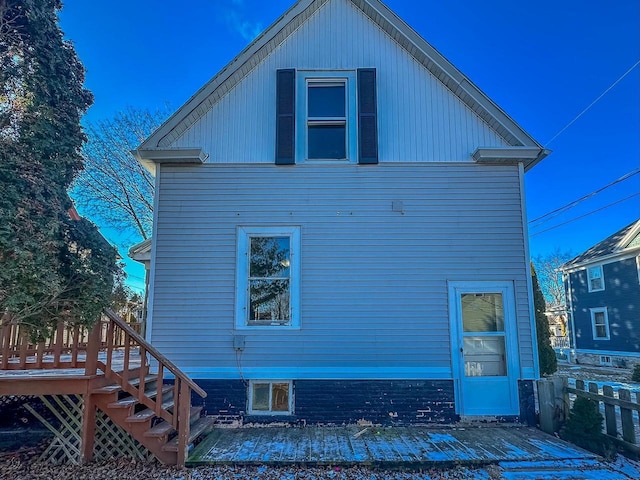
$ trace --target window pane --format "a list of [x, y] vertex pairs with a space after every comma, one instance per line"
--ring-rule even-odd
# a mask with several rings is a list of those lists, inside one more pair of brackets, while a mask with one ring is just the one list
[[250, 237], [250, 277], [255, 278], [289, 278], [290, 256], [290, 237]]
[[324, 117], [337, 118], [345, 118], [345, 85], [328, 85], [320, 83], [315, 84], [313, 83], [308, 86], [308, 118], [320, 118]]
[[591, 284], [591, 289], [594, 290], [598, 290], [602, 289], [602, 279], [600, 278], [594, 278], [590, 280]]
[[606, 326], [604, 325], [596, 325], [596, 338], [605, 338], [607, 337]]
[[308, 130], [308, 158], [313, 159], [346, 159], [346, 129], [345, 125], [309, 125]]
[[505, 339], [501, 336], [474, 336], [474, 337], [464, 337], [464, 350], [465, 376], [471, 377], [482, 376], [506, 376], [505, 347]]
[[253, 402], [252, 409], [260, 411], [269, 411], [269, 384], [253, 384]]
[[289, 280], [250, 280], [250, 297], [249, 322], [253, 324], [288, 324], [290, 320], [290, 284]]
[[604, 318], [604, 313], [602, 312], [595, 312], [594, 314], [594, 318], [596, 325], [602, 325], [605, 323]]
[[462, 313], [464, 332], [493, 332], [504, 331], [504, 313], [502, 295], [498, 293], [469, 293], [461, 295]]
[[285, 412], [289, 411], [289, 383], [281, 383], [279, 384], [272, 384], [272, 411], [276, 412]]

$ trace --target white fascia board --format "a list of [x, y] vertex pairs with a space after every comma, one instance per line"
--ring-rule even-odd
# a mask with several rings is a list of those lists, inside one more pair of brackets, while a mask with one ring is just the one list
[[619, 243], [617, 247], [618, 250], [623, 250], [635, 237], [639, 232], [640, 234], [640, 221], [639, 219], [635, 226], [631, 228], [631, 229]]
[[141, 242], [130, 247], [128, 252], [128, 256], [133, 260], [143, 263], [150, 262], [151, 258], [152, 241], [151, 237]]
[[558, 270], [568, 274], [578, 271], [590, 266], [603, 265], [635, 257], [640, 253], [640, 245], [618, 252], [616, 252], [611, 254], [596, 258], [568, 267], [561, 266]]
[[209, 156], [200, 148], [166, 148], [162, 149], [152, 148], [147, 149], [139, 148], [131, 152], [138, 161], [154, 176], [156, 172], [156, 164], [203, 164]]
[[543, 148], [531, 147], [522, 146], [524, 147], [480, 147], [475, 150], [472, 155], [473, 159], [478, 163], [485, 164], [505, 164], [522, 163], [526, 172], [550, 153], [550, 151]]

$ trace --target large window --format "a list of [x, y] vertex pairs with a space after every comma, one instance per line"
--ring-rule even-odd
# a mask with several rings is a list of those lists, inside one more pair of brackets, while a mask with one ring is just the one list
[[597, 266], [587, 268], [588, 282], [588, 288], [589, 292], [601, 291], [605, 289], [604, 283], [603, 268], [601, 264]]
[[591, 314], [592, 326], [593, 338], [603, 340], [609, 340], [610, 336], [609, 329], [607, 308], [593, 308], [589, 310]]
[[238, 285], [236, 321], [236, 328], [299, 328], [299, 266], [298, 257], [300, 236], [298, 227], [240, 227], [238, 235]]
[[355, 72], [300, 72], [298, 79], [298, 130], [297, 155], [300, 161], [356, 161], [357, 146], [356, 141], [356, 89]]

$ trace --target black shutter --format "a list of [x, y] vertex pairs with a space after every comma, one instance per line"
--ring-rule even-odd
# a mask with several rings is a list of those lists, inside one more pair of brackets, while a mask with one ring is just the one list
[[277, 71], [276, 86], [276, 156], [275, 163], [279, 165], [287, 165], [295, 163], [295, 69], [282, 69]]
[[376, 76], [376, 70], [372, 68], [370, 69], [357, 69], [358, 91], [358, 124], [359, 164], [378, 164], [377, 111]]

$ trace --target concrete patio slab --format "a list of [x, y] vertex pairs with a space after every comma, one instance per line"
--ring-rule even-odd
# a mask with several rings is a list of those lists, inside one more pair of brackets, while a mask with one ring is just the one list
[[456, 465], [482, 465], [526, 461], [597, 461], [598, 456], [534, 428], [508, 426], [435, 428], [431, 427], [369, 427], [348, 426], [344, 427], [270, 427], [258, 428], [214, 429], [190, 454], [186, 465], [270, 465], [274, 466], [295, 465], [319, 466], [323, 465], [352, 466], [356, 465], [404, 469]]

